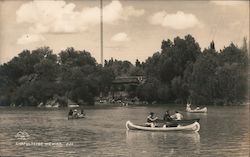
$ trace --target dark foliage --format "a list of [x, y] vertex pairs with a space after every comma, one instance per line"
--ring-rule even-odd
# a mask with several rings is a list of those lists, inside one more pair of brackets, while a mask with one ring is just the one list
[[[247, 40], [244, 38], [242, 47], [240, 48], [232, 43], [219, 52], [216, 51], [214, 42], [212, 41], [209, 47], [201, 51], [200, 46], [191, 35], [187, 35], [183, 39], [176, 37], [173, 41], [169, 40], [162, 40], [161, 51], [155, 53], [144, 62], [137, 60], [134, 65], [127, 61], [113, 60], [115, 59], [105, 60], [104, 66], [99, 65], [89, 52], [85, 51], [79, 51], [72, 48], [68, 48], [55, 55], [49, 47], [42, 47], [32, 51], [24, 50], [16, 57], [15, 57], [7, 63], [0, 65], [0, 105], [8, 105], [13, 104], [27, 106], [37, 105], [42, 102], [45, 103], [49, 100], [55, 97], [66, 97], [81, 105], [87, 104], [91, 105], [94, 104], [95, 97], [101, 96], [106, 96], [111, 92], [119, 90], [123, 90], [129, 93], [130, 98], [137, 97], [141, 100], [152, 102], [156, 101], [164, 103], [169, 102], [185, 103], [188, 101], [197, 104], [207, 105], [210, 104], [238, 104], [245, 101], [247, 92], [247, 81], [248, 59]], [[124, 85], [119, 87], [113, 86], [112, 83], [117, 76], [144, 76], [148, 79], [142, 84], [138, 85]]]

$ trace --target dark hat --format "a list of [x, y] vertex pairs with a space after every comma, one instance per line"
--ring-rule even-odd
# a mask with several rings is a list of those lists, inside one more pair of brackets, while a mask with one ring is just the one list
[[154, 112], [150, 112], [150, 115], [154, 114]]

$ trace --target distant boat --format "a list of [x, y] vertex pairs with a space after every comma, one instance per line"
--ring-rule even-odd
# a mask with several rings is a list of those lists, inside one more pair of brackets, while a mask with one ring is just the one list
[[128, 121], [127, 120], [126, 125], [127, 130], [134, 130], [151, 131], [160, 131], [164, 132], [173, 131], [193, 131], [198, 132], [200, 129], [200, 124], [197, 122], [195, 122], [191, 124], [183, 126], [179, 125], [175, 127], [167, 127], [164, 125], [161, 127], [153, 127], [142, 125], [138, 125], [131, 123], [133, 122]]
[[76, 108], [80, 106], [77, 104], [68, 104], [68, 107], [71, 108]]
[[78, 108], [80, 106], [78, 104], [69, 99], [68, 100], [68, 108]]
[[58, 104], [53, 105], [49, 104], [45, 105], [45, 108], [59, 108], [60, 105]]
[[72, 109], [71, 109], [68, 115], [68, 120], [73, 119], [80, 119], [85, 118], [85, 116], [86, 114], [85, 115], [83, 108], [80, 113], [79, 111], [78, 113], [77, 108], [76, 110], [75, 108], [73, 112]]
[[12, 107], [16, 107], [17, 106], [13, 103], [9, 105]]
[[59, 108], [60, 106], [59, 102], [58, 104], [57, 102], [54, 106], [53, 104], [53, 108]]
[[107, 103], [107, 100], [100, 100], [99, 103]]
[[191, 104], [187, 104], [186, 109], [187, 112], [194, 113], [206, 113], [207, 111], [207, 107], [206, 107], [199, 109], [191, 109]]
[[56, 99], [51, 100], [47, 101], [46, 106], [45, 104], [45, 108], [59, 108], [60, 106], [60, 105], [57, 101], [56, 103]]
[[124, 107], [128, 107], [129, 105], [129, 103], [122, 102], [122, 105], [120, 106]]
[[43, 107], [43, 102], [42, 102], [38, 104], [37, 107], [39, 108]]

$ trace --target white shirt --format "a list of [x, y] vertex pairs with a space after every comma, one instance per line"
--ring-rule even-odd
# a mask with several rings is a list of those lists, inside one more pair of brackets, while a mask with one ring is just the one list
[[170, 117], [173, 118], [176, 120], [180, 120], [184, 117], [179, 113], [176, 113]]

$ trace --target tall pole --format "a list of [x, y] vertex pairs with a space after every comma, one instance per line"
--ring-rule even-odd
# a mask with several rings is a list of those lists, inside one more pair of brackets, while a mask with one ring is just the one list
[[100, 42], [100, 54], [101, 64], [103, 67], [103, 0], [100, 0], [100, 36], [101, 34], [100, 39], [101, 37]]

